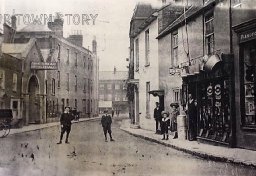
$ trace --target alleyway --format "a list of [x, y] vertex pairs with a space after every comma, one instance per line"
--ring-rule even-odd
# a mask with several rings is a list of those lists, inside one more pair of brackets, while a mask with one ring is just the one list
[[125, 175], [135, 176], [136, 175], [143, 175], [147, 176], [154, 175], [177, 175], [184, 176], [191, 175], [200, 176], [209, 175], [214, 176], [221, 175], [233, 176], [242, 175], [255, 175], [255, 169], [230, 164], [203, 160], [158, 144], [152, 143], [139, 138], [134, 137], [124, 132], [119, 129], [120, 121], [115, 121], [113, 127], [113, 136], [116, 142], [105, 142], [99, 121], [85, 122], [73, 124], [70, 139], [70, 144], [66, 144], [56, 145], [59, 138], [59, 128], [55, 127], [47, 128], [40, 131], [34, 131], [26, 133], [12, 135], [2, 139], [0, 143], [0, 176], [31, 176], [35, 175], [46, 176], [82, 176], [87, 175], [92, 176]]

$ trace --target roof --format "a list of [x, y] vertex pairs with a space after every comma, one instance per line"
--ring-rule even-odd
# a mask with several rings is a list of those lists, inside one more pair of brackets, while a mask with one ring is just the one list
[[153, 11], [154, 11], [156, 10], [152, 8], [151, 4], [142, 3], [138, 3], [135, 8], [134, 11], [132, 18], [132, 19], [139, 18], [146, 18], [151, 15]]
[[36, 40], [35, 38], [31, 38], [28, 43], [2, 43], [2, 48], [1, 48], [3, 53], [7, 54], [20, 59], [23, 58], [25, 58], [27, 56], [31, 49], [35, 44]]
[[113, 71], [100, 71], [99, 74], [99, 80], [124, 80], [128, 79], [128, 71], [117, 71], [116, 70], [115, 75]]
[[178, 18], [170, 24], [158, 35], [157, 39], [161, 38], [168, 34], [179, 27], [179, 25], [184, 25], [185, 19], [188, 21], [189, 21], [199, 14], [203, 11], [207, 9], [213, 7], [211, 6], [215, 5], [215, 1], [209, 1], [211, 2], [204, 6], [197, 5], [199, 6], [190, 6], [190, 8], [185, 12], [185, 16], [184, 13]]
[[39, 22], [34, 22], [36, 23], [32, 23], [26, 26], [20, 30], [18, 31], [21, 32], [51, 32], [53, 31], [49, 29], [47, 25], [39, 24]]

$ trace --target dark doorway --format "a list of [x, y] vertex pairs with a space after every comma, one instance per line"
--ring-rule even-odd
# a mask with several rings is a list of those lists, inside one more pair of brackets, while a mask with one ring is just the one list
[[40, 105], [39, 92], [39, 86], [37, 78], [34, 76], [32, 76], [29, 81], [28, 91], [29, 95], [29, 123], [40, 123]]

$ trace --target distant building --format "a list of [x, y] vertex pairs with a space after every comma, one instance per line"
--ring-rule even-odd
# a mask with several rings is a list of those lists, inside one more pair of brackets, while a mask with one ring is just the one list
[[115, 115], [119, 110], [119, 113], [128, 113], [128, 101], [126, 95], [127, 94], [126, 81], [128, 77], [128, 72], [126, 71], [117, 71], [114, 67], [114, 71], [100, 71], [99, 74], [99, 111], [102, 113], [105, 109], [112, 110], [112, 108], [115, 112]]

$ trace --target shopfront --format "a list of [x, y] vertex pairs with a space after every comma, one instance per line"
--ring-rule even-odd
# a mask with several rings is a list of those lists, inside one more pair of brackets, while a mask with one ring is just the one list
[[[194, 131], [196, 131], [196, 139], [203, 142], [218, 144], [218, 145], [233, 146], [234, 125], [233, 122], [235, 121], [233, 111], [232, 113], [233, 103], [232, 105], [233, 99], [233, 91], [232, 86], [233, 82], [232, 77], [232, 60], [231, 55], [226, 55], [222, 54], [220, 55], [214, 55], [209, 57], [204, 65], [203, 69], [197, 74], [189, 75], [183, 78], [183, 95], [186, 99], [184, 101], [188, 102], [188, 95], [190, 94], [196, 102], [196, 110], [194, 119], [188, 121], [188, 132], [192, 131], [194, 130], [190, 128], [195, 128]], [[196, 126], [190, 123], [196, 123]], [[190, 136], [188, 134], [188, 139]]]
[[255, 80], [256, 71], [256, 20], [251, 20], [234, 27], [236, 34], [237, 40], [235, 46], [239, 52], [236, 56], [237, 58], [235, 63], [236, 75], [236, 79], [240, 81], [236, 81], [237, 97], [236, 106], [238, 107], [237, 112], [238, 110], [237, 117], [237, 143], [238, 147], [246, 148], [256, 150], [256, 119], [255, 110], [256, 98], [255, 93], [256, 89], [256, 78]]

